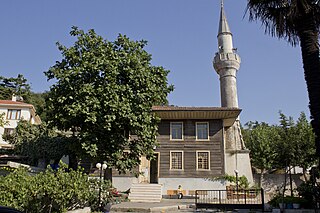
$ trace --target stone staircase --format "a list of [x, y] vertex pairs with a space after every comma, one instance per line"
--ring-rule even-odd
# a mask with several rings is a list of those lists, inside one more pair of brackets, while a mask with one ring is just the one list
[[131, 202], [160, 202], [162, 197], [161, 190], [161, 185], [159, 184], [138, 183], [137, 183], [131, 185], [130, 191], [129, 198]]

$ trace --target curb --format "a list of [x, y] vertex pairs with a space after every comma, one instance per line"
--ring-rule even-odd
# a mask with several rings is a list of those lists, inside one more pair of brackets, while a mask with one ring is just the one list
[[67, 213], [91, 213], [91, 208], [90, 207], [86, 207], [82, 209], [79, 209], [67, 211]]
[[163, 213], [176, 212], [180, 209], [186, 209], [190, 208], [190, 205], [173, 205], [171, 206], [163, 206], [159, 207], [145, 208], [132, 208], [128, 207], [116, 208], [112, 208], [110, 212], [146, 212], [159, 213]]
[[110, 212], [150, 212], [150, 209], [136, 208], [113, 208], [113, 209], [111, 208]]
[[175, 205], [173, 206], [168, 206], [160, 207], [156, 207], [150, 208], [150, 212], [157, 213], [173, 212], [177, 212], [179, 208], [180, 207]]

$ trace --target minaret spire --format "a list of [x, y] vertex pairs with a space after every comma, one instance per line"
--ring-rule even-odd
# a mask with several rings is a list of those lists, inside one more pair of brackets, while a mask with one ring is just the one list
[[231, 33], [226, 17], [224, 9], [224, 2], [225, 1], [221, 0], [221, 9], [220, 16], [219, 29], [218, 34], [223, 33], [228, 33], [232, 34]]

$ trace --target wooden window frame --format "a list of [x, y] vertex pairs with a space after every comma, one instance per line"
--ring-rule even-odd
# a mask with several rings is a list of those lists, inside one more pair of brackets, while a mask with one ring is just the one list
[[[212, 170], [210, 168], [211, 165], [210, 164], [210, 151], [208, 150], [199, 150], [201, 151], [196, 151], [196, 170], [199, 171], [208, 171]], [[208, 153], [208, 169], [199, 168], [199, 163], [198, 158], [199, 160], [199, 156], [198, 154], [201, 153]]]
[[[170, 153], [170, 170], [175, 171], [183, 171], [184, 169], [184, 151], [178, 150], [171, 150]], [[172, 153], [181, 153], [181, 169], [172, 168]]]
[[[21, 118], [21, 109], [8, 109], [7, 114], [7, 120], [20, 120]], [[16, 115], [15, 113], [15, 118], [12, 117], [12, 115], [15, 110]]]
[[[170, 122], [170, 140], [173, 141], [183, 141], [184, 139], [184, 126], [183, 122]], [[172, 138], [172, 126], [173, 124], [177, 124], [177, 123], [181, 124], [181, 139], [178, 139]]]
[[[196, 140], [199, 141], [209, 141], [210, 138], [209, 133], [209, 122], [196, 122], [196, 126], [195, 124], [196, 128]], [[207, 139], [199, 139], [198, 136], [198, 124], [206, 124], [207, 126]]]

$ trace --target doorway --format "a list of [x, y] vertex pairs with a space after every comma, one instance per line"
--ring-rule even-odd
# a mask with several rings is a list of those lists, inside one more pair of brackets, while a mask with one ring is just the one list
[[158, 183], [159, 171], [159, 153], [155, 153], [154, 156], [154, 157], [150, 162], [150, 183], [154, 183], [156, 184]]

